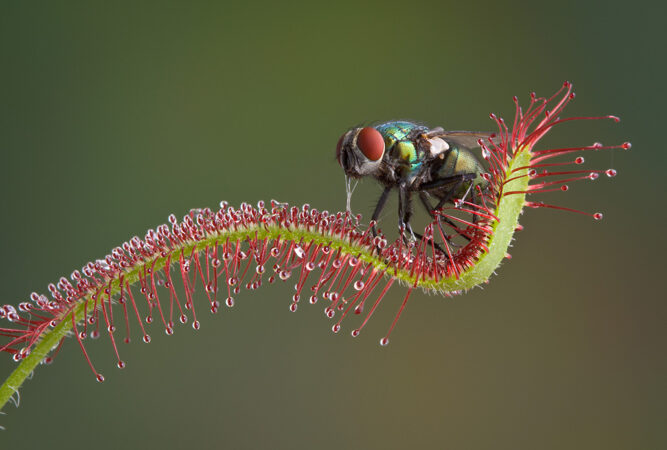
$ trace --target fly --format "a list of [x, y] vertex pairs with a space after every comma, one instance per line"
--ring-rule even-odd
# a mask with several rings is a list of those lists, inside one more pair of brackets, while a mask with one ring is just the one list
[[[433, 129], [407, 121], [393, 121], [374, 126], [350, 129], [340, 137], [336, 149], [336, 158], [346, 174], [347, 205], [348, 211], [352, 187], [352, 180], [367, 176], [375, 178], [384, 188], [373, 213], [372, 220], [377, 221], [392, 189], [398, 189], [398, 219], [399, 229], [402, 235], [405, 229], [415, 238], [422, 238], [420, 234], [414, 232], [410, 224], [412, 213], [412, 194], [417, 193], [422, 204], [432, 218], [456, 226], [448, 219], [436, 214], [443, 206], [454, 203], [454, 199], [465, 199], [469, 194], [472, 203], [477, 203], [478, 193], [488, 188], [488, 182], [484, 176], [485, 168], [471, 149], [481, 146], [477, 142], [492, 137], [491, 133], [464, 131], [447, 131], [439, 127]], [[473, 215], [473, 222], [478, 221], [478, 216]], [[436, 201], [435, 206], [430, 202], [433, 197]], [[376, 234], [375, 226], [372, 233]]]

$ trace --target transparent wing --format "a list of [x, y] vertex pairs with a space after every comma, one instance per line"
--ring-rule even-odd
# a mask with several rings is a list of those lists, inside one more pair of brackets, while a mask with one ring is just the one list
[[456, 131], [446, 131], [441, 128], [436, 128], [427, 133], [427, 137], [430, 138], [438, 137], [444, 140], [448, 143], [461, 147], [469, 149], [479, 148], [478, 141], [481, 139], [487, 143], [489, 138], [496, 135], [494, 133], [473, 131], [464, 131], [460, 130]]

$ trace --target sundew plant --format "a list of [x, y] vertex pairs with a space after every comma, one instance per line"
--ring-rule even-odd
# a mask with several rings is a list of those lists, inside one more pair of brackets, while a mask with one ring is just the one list
[[579, 211], [539, 201], [539, 193], [568, 190], [568, 183], [616, 176], [615, 169], [591, 170], [584, 167], [584, 153], [618, 148], [629, 149], [631, 144], [604, 146], [598, 143], [577, 147], [543, 149], [537, 145], [542, 137], [564, 121], [606, 119], [618, 122], [618, 117], [560, 117], [574, 94], [568, 81], [550, 99], [532, 95], [524, 108], [514, 97], [515, 113], [511, 124], [492, 114], [498, 132], [487, 141], [479, 141], [486, 167], [487, 188], [478, 190], [474, 201], [465, 196], [434, 212], [436, 219], [426, 227], [420, 239], [397, 239], [391, 243], [384, 235], [373, 232], [375, 226], [348, 212], [329, 213], [307, 205], [298, 207], [279, 202], [242, 204], [237, 209], [222, 201], [218, 210], [204, 209], [192, 210], [180, 220], [173, 214], [161, 225], [148, 231], [143, 238], [134, 237], [112, 249], [110, 253], [48, 286], [48, 294], [32, 293], [25, 303], [1, 306], [0, 348], [18, 364], [0, 388], [0, 407], [12, 400], [18, 405], [18, 390], [39, 364], [51, 364], [66, 338], [76, 339], [96, 379], [105, 381], [86, 352], [87, 341], [105, 334], [109, 338], [119, 369], [126, 367], [119, 347], [135, 337], [148, 344], [157, 328], [171, 335], [177, 325], [189, 323], [196, 330], [200, 328], [199, 316], [233, 307], [243, 289], [252, 291], [271, 283], [290, 280], [296, 288], [288, 307], [294, 313], [302, 303], [321, 304], [335, 334], [348, 327], [351, 335], [358, 337], [392, 286], [401, 285], [405, 295], [394, 319], [378, 342], [385, 347], [401, 314], [416, 289], [447, 296], [458, 295], [487, 281], [506, 257], [523, 208], [552, 208], [586, 214], [599, 221], [602, 213]]

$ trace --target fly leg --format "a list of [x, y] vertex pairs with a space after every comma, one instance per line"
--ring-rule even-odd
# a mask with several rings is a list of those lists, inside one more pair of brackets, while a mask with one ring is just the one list
[[[372, 221], [377, 222], [378, 219], [383, 208], [386, 203], [389, 194], [392, 188], [388, 186], [384, 190], [381, 195], [376, 205], [375, 209], [371, 218]], [[374, 237], [377, 236], [377, 232], [375, 224], [372, 227], [372, 233]]]
[[407, 245], [407, 240], [405, 236], [405, 229], [409, 232], [414, 241], [416, 236], [409, 222], [412, 214], [411, 201], [411, 194], [405, 186], [401, 185], [399, 189], [399, 228], [403, 240]]
[[[456, 228], [456, 224], [447, 218], [434, 213], [434, 210], [425, 192], [419, 191], [419, 198], [424, 206], [429, 215], [433, 219], [440, 229], [440, 231], [445, 238], [445, 240], [447, 235], [442, 227], [441, 221], [446, 223], [452, 227]], [[445, 256], [448, 253], [433, 239], [433, 243], [435, 244], [435, 248], [439, 249]], [[462, 236], [467, 239], [470, 240], [467, 236]]]
[[[447, 223], [455, 230], [459, 227], [449, 219], [433, 212], [441, 209], [451, 198], [455, 192], [457, 192], [461, 186], [466, 181], [472, 181], [477, 175], [473, 173], [468, 173], [448, 177], [437, 180], [421, 185], [421, 190], [426, 191], [433, 190], [453, 183], [452, 187], [447, 192], [444, 197], [441, 198], [435, 208], [431, 208], [430, 202], [428, 200], [425, 196], [420, 196], [425, 207], [429, 210], [429, 214], [436, 219], [437, 224], [444, 236], [446, 236], [442, 228], [441, 221]], [[471, 240], [467, 235], [459, 234], [465, 239], [469, 241]]]
[[[424, 207], [432, 218], [437, 221], [438, 226], [442, 232], [445, 237], [446, 235], [441, 225], [441, 221], [446, 223], [452, 227], [457, 229], [457, 225], [452, 221], [449, 218], [438, 215], [434, 213], [435, 208], [433, 208], [425, 192], [420, 191], [419, 195], [422, 203]], [[462, 237], [469, 241], [472, 240], [468, 237], [462, 234]]]
[[448, 202], [454, 194], [466, 180], [471, 181], [477, 176], [473, 173], [462, 174], [448, 177], [422, 184], [420, 188], [425, 191], [430, 191], [449, 184], [454, 183], [452, 187], [448, 191], [440, 200], [434, 209], [434, 210], [438, 210]]

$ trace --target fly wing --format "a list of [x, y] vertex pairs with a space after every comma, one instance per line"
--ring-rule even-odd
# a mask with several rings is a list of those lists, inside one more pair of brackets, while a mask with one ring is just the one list
[[494, 133], [486, 132], [462, 131], [442, 131], [431, 136], [429, 132], [429, 137], [439, 137], [449, 143], [463, 148], [472, 149], [480, 147], [478, 142], [480, 139], [488, 144], [488, 139], [494, 135]]

